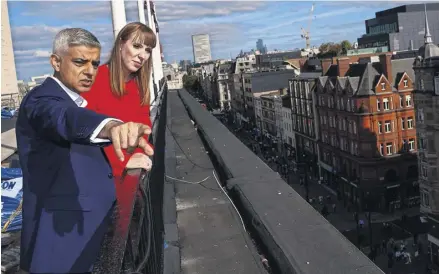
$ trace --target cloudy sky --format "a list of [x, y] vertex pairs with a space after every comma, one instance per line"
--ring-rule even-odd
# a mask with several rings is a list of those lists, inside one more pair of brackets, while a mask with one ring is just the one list
[[[257, 38], [263, 39], [269, 50], [278, 49], [284, 50], [304, 47], [305, 42], [300, 37], [300, 28], [308, 26], [310, 9], [313, 2], [288, 2], [268, 1], [262, 2], [246, 1], [186, 2], [180, 1], [155, 1], [160, 27], [160, 35], [166, 61], [171, 62], [187, 59], [192, 60], [191, 34], [206, 33], [210, 34], [213, 59], [235, 57], [241, 49], [245, 51], [254, 48]], [[18, 78], [27, 81], [33, 76], [51, 73], [48, 59], [51, 49], [52, 40], [57, 31], [66, 27], [80, 27], [88, 29], [96, 35], [103, 45], [102, 60], [106, 60], [113, 41], [110, 1], [73, 2], [63, 1], [8, 1], [9, 12]], [[346, 40], [354, 41], [365, 32], [364, 20], [374, 17], [375, 12], [403, 4], [395, 1], [381, 2], [360, 1], [354, 2], [323, 2], [315, 1], [314, 17], [311, 26], [311, 43], [317, 46], [324, 42]], [[127, 22], [138, 21], [137, 2], [125, 0]]]

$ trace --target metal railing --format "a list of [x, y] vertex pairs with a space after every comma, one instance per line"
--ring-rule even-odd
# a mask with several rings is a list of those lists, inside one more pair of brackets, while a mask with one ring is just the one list
[[15, 109], [18, 107], [19, 103], [19, 94], [17, 93], [12, 93], [8, 94], [2, 94], [1, 97], [1, 107], [3, 108], [5, 107], [11, 109]]
[[122, 273], [139, 273], [158, 274], [163, 272], [164, 234], [163, 214], [164, 160], [166, 116], [167, 86], [165, 81], [160, 81], [161, 88], [154, 104], [154, 116], [152, 132], [149, 142], [154, 146], [156, 152], [153, 157], [153, 166], [151, 171], [135, 170], [129, 172], [119, 179], [122, 185], [117, 187], [121, 190], [117, 192], [117, 202], [113, 211], [111, 224], [102, 245], [98, 261], [94, 267], [93, 273], [117, 274]]

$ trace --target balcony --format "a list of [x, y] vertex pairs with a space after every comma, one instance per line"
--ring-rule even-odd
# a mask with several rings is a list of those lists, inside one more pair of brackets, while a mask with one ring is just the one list
[[139, 170], [133, 171], [122, 178], [118, 193], [118, 203], [113, 213], [112, 222], [101, 248], [100, 254], [93, 273], [210, 273], [297, 273], [312, 274], [327, 273], [331, 274], [348, 273], [384, 273], [340, 233], [280, 177], [240, 141], [218, 120], [207, 111], [185, 90], [169, 90], [164, 86], [151, 110], [153, 121], [153, 132], [150, 138], [156, 152], [153, 158], [153, 168], [149, 173]]

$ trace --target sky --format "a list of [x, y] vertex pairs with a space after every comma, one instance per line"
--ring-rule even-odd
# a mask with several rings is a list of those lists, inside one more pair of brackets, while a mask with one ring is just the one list
[[[193, 60], [191, 37], [192, 34], [206, 33], [210, 35], [212, 55], [214, 59], [235, 57], [241, 50], [246, 51], [256, 48], [257, 39], [262, 39], [269, 50], [285, 50], [305, 47], [305, 42], [301, 37], [301, 28], [310, 29], [311, 45], [318, 46], [324, 42], [338, 42], [345, 39], [353, 42], [365, 32], [364, 20], [375, 17], [375, 12], [404, 4], [400, 1], [375, 2], [371, 1], [341, 2], [328, 2], [266, 1], [262, 2], [252, 1], [222, 1], [212, 2], [155, 1], [160, 30], [160, 38], [163, 48], [165, 59], [168, 63], [183, 60]], [[101, 60], [105, 63], [114, 40], [112, 26], [110, 1], [8, 1], [8, 7], [18, 80], [30, 81], [30, 77], [52, 73], [49, 61], [53, 38], [58, 31], [67, 27], [82, 27], [94, 33], [102, 44]], [[124, 0], [127, 22], [138, 21], [137, 1]], [[309, 15], [312, 3], [316, 3], [311, 24]]]

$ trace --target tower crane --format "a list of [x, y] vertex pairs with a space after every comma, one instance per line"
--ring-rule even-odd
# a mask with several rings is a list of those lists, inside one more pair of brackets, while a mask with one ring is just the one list
[[308, 25], [306, 31], [302, 26], [301, 31], [302, 31], [301, 38], [305, 39], [306, 43], [306, 48], [304, 49], [311, 49], [310, 40], [310, 30], [313, 17], [314, 8], [314, 4], [313, 3], [309, 14], [309, 18]]

